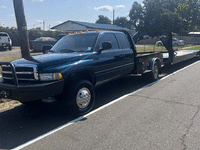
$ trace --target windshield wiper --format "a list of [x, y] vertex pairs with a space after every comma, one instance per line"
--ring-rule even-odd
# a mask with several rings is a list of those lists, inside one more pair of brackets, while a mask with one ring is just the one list
[[59, 52], [77, 52], [75, 50], [69, 49], [63, 49], [59, 50]]

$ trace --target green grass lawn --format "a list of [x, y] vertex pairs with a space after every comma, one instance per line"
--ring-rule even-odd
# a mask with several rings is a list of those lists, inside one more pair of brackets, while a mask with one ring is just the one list
[[[163, 51], [167, 51], [164, 46], [149, 45], [136, 45], [136, 48], [137, 52], [147, 52], [158, 51], [156, 52]], [[183, 50], [200, 50], [200, 45], [194, 45], [196, 46], [190, 45], [184, 45], [186, 46], [173, 47], [174, 49]]]
[[196, 46], [192, 45], [188, 45], [184, 47], [179, 50], [200, 50], [200, 45], [194, 45]]
[[165, 47], [161, 46], [149, 45], [136, 45], [136, 48], [137, 52], [146, 52], [159, 51], [166, 51]]

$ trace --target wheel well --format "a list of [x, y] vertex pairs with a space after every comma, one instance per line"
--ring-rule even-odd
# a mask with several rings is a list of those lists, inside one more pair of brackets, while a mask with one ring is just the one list
[[81, 81], [82, 80], [87, 80], [94, 86], [96, 82], [94, 73], [90, 70], [83, 70], [85, 71], [80, 71], [74, 72], [70, 74], [66, 81], [66, 84], [77, 82]]
[[159, 58], [152, 58], [154, 59], [150, 59], [148, 66], [147, 70], [148, 68], [148, 70], [152, 70], [153, 67], [156, 62], [158, 64], [159, 72], [160, 75], [161, 71], [161, 62]]

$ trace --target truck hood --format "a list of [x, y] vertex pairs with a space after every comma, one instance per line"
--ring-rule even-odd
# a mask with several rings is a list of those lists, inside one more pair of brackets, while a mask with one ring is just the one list
[[23, 64], [32, 65], [37, 65], [38, 67], [42, 67], [58, 65], [61, 63], [73, 63], [82, 60], [89, 59], [89, 56], [93, 54], [94, 53], [50, 53], [52, 54], [48, 54], [33, 56], [32, 58], [34, 59], [24, 59], [26, 58], [18, 59], [11, 62], [15, 65], [25, 65]]

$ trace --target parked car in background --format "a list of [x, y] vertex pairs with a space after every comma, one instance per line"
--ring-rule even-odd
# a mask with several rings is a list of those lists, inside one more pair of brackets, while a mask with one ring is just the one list
[[41, 52], [46, 53], [52, 46], [56, 44], [57, 40], [55, 38], [49, 37], [41, 37], [39, 38], [38, 38], [32, 41], [30, 41], [30, 49], [35, 52], [38, 51], [36, 52]]
[[[183, 46], [184, 45], [184, 41], [183, 40], [179, 40], [176, 38], [172, 38], [172, 45], [175, 46]], [[162, 41], [157, 41], [156, 44], [158, 46], [163, 46], [163, 45]]]
[[12, 41], [10, 37], [7, 33], [3, 32], [0, 32], [0, 49], [2, 50], [7, 49], [12, 50]]

